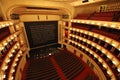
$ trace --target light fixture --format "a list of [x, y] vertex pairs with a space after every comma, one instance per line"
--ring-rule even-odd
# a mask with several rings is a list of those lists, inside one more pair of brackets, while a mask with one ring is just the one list
[[9, 37], [11, 38], [12, 41], [14, 38], [14, 36]]
[[98, 61], [102, 63], [102, 59], [101, 58], [97, 59], [100, 60]]
[[107, 67], [104, 63], [103, 66], [104, 68], [108, 68]]
[[22, 55], [18, 54], [18, 58], [19, 57]]
[[17, 37], [16, 33], [15, 35], [14, 33], [14, 37]]
[[102, 25], [104, 26], [108, 26], [108, 24], [106, 23], [104, 24]]
[[116, 69], [119, 71], [117, 72], [120, 72], [120, 68]]
[[79, 32], [79, 29], [75, 30], [78, 32]]
[[99, 22], [96, 24], [100, 26], [102, 24]]
[[16, 52], [14, 51], [16, 50], [12, 50], [12, 53]]
[[12, 66], [15, 67], [17, 64], [16, 63]]
[[2, 28], [6, 26], [4, 24], [0, 25], [2, 26]]
[[13, 73], [16, 71], [13, 69], [12, 72]]
[[3, 78], [6, 78], [6, 74], [5, 75], [4, 73]]
[[50, 52], [49, 55], [52, 55]]
[[95, 22], [91, 22], [91, 24], [95, 24]]
[[113, 24], [109, 27], [115, 28], [117, 26]]
[[15, 61], [18, 61], [20, 59], [16, 58]]
[[80, 30], [81, 33], [83, 33], [83, 30]]
[[13, 23], [11, 22], [8, 24], [13, 25]]
[[14, 79], [13, 75], [11, 79], [13, 80]]
[[6, 22], [6, 26], [9, 26], [11, 24], [7, 23]]
[[6, 60], [6, 63], [9, 63], [10, 61], [10, 59]]
[[5, 46], [8, 44], [7, 41], [4, 41], [3, 44]]

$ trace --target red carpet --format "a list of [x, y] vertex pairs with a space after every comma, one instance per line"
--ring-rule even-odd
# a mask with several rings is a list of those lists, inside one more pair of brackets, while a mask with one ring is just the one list
[[52, 55], [50, 58], [50, 59], [55, 68], [62, 80], [67, 80], [65, 76], [59, 66], [54, 59]]
[[[91, 74], [95, 75], [97, 79], [94, 80], [99, 80], [99, 79], [91, 69], [87, 64], [83, 62], [83, 63], [85, 67], [85, 68], [80, 74], [76, 76], [73, 80], [85, 80], [86, 75], [90, 73]], [[50, 59], [56, 70], [58, 74], [61, 78], [61, 80], [67, 80], [66, 77], [59, 66], [56, 61], [55, 61], [53, 56], [51, 56]], [[26, 62], [24, 69], [22, 73], [23, 73], [22, 76], [22, 80], [25, 80], [26, 74], [26, 69], [28, 68], [29, 64], [29, 62]], [[74, 54], [74, 56], [75, 56], [75, 55]], [[80, 58], [79, 57], [79, 59], [80, 59]]]
[[26, 61], [26, 63], [23, 70], [22, 75], [22, 80], [27, 80], [25, 79], [26, 77], [26, 72], [29, 64], [30, 63]]
[[89, 73], [93, 74], [94, 75], [93, 73], [87, 65], [84, 70], [84, 71], [74, 78], [74, 80], [85, 80], [86, 75]]

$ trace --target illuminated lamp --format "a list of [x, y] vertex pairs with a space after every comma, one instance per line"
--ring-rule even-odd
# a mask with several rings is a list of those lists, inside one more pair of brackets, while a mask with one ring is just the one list
[[116, 69], [119, 71], [117, 72], [120, 72], [120, 68]]
[[16, 71], [13, 69], [12, 72], [13, 73]]
[[5, 69], [9, 69], [8, 68], [7, 64], [4, 69], [7, 70]]
[[7, 41], [10, 42], [11, 41], [10, 38], [7, 38]]
[[13, 23], [11, 22], [8, 24], [13, 25]]
[[103, 23], [103, 26], [107, 26], [109, 25], [105, 23], [104, 25]]
[[85, 21], [81, 21], [81, 23], [85, 23]]
[[100, 25], [102, 24], [98, 22], [97, 25], [101, 26]]
[[49, 53], [49, 57], [50, 56], [53, 54]]
[[9, 26], [11, 24], [6, 23], [6, 26]]
[[4, 73], [3, 78], [6, 78], [6, 75]]
[[90, 54], [95, 54], [91, 51], [90, 49]]
[[10, 54], [9, 57], [12, 57], [13, 55], [14, 54]]
[[15, 67], [17, 64], [16, 63], [12, 66]]
[[5, 27], [5, 25], [3, 24], [0, 26]]
[[69, 29], [72, 30], [72, 28]]
[[94, 56], [96, 59], [98, 57], [95, 53]]
[[10, 59], [6, 60], [6, 63], [9, 63], [10, 61]]
[[95, 22], [91, 22], [91, 24], [95, 24]]
[[12, 41], [14, 38], [14, 36], [9, 37], [11, 38]]
[[113, 24], [114, 25], [112, 25], [109, 27], [115, 28], [117, 26]]
[[97, 48], [99, 51], [101, 47], [99, 46], [97, 46]]
[[78, 32], [79, 32], [79, 29], [75, 30]]
[[12, 50], [12, 53], [16, 52], [14, 51], [16, 50]]
[[90, 41], [88, 39], [87, 43], [90, 44]]
[[18, 61], [20, 59], [16, 58], [15, 61]]
[[82, 46], [83, 49], [86, 47]]
[[14, 80], [14, 77], [12, 75], [11, 79]]
[[80, 30], [81, 33], [83, 33], [83, 30]]
[[8, 44], [5, 40], [3, 43], [4, 47], [5, 46]]
[[88, 47], [87, 49], [86, 47], [86, 51], [89, 51]]
[[80, 23], [79, 19], [78, 21], [77, 19], [77, 23]]
[[14, 33], [14, 37], [17, 37], [16, 33], [15, 35]]
[[22, 55], [18, 54], [18, 58], [19, 57]]
[[100, 60], [98, 61], [102, 63], [102, 59], [101, 58], [97, 59]]
[[103, 66], [104, 68], [108, 68], [107, 67], [104, 63]]
[[88, 21], [85, 23], [89, 24], [91, 22]]

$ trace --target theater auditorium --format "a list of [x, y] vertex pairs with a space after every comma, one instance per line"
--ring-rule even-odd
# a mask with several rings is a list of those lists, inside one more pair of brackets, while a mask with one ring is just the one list
[[0, 0], [0, 80], [120, 80], [120, 0]]

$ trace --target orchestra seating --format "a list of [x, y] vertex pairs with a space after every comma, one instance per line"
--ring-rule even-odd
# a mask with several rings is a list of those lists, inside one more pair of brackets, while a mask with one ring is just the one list
[[55, 59], [58, 64], [62, 70], [68, 80], [72, 80], [74, 78], [83, 71], [85, 67], [84, 66], [80, 60], [75, 56], [74, 56], [68, 52], [63, 50], [61, 51], [60, 52], [60, 53], [54, 56]]
[[43, 59], [37, 59], [36, 61], [34, 60], [35, 61], [30, 61], [30, 63], [27, 70], [26, 75], [26, 79], [24, 80], [60, 80], [60, 78], [56, 71], [56, 70], [52, 64], [49, 57], [47, 57]]
[[[54, 54], [47, 56], [43, 58], [39, 58], [35, 57], [37, 58], [35, 59], [32, 58], [28, 60], [28, 66], [25, 70], [25, 75], [23, 79], [24, 80], [60, 80], [62, 79], [67, 80], [65, 79], [70, 80], [77, 80], [74, 78], [79, 77], [80, 77], [80, 76], [83, 72], [84, 75], [85, 76], [81, 76], [87, 80], [86, 77], [88, 74], [84, 74], [85, 73], [87, 73], [91, 74], [90, 78], [90, 79], [95, 80], [96, 80], [96, 75], [93, 73], [88, 73], [91, 72], [91, 70], [86, 72], [84, 72], [87, 67], [86, 66], [79, 58], [68, 51], [64, 49], [60, 49], [59, 51]], [[55, 65], [58, 65], [57, 69], [58, 68], [60, 69], [60, 72], [59, 71], [59, 70], [56, 69]], [[52, 60], [56, 61], [55, 62], [54, 64]], [[91, 78], [92, 77], [94, 76], [94, 78]], [[62, 73], [62, 74], [58, 74], [61, 73]], [[61, 76], [62, 75], [63, 75], [63, 76]], [[66, 76], [64, 77], [63, 77], [64, 76]]]

